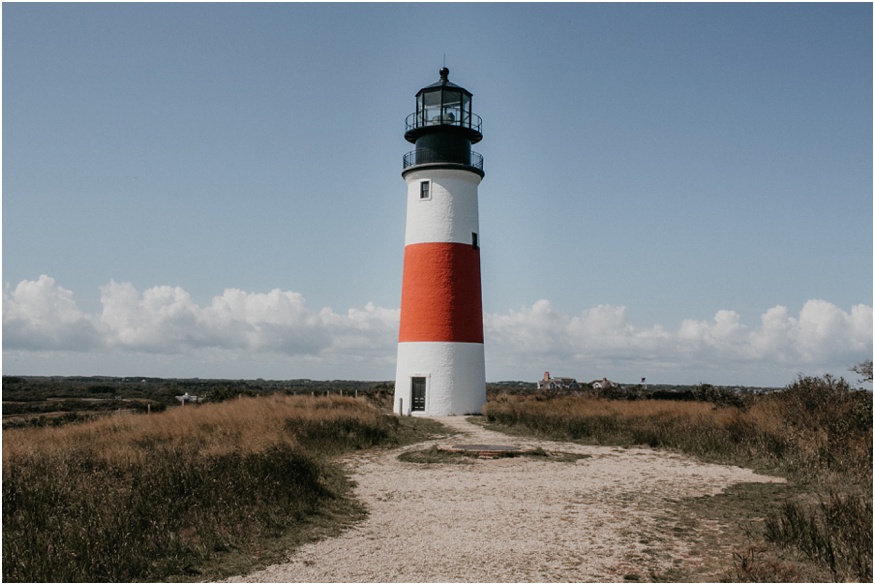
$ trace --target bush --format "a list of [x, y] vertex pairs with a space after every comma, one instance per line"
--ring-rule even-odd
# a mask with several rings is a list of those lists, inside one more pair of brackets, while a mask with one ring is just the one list
[[[801, 377], [782, 391], [738, 400], [705, 384], [694, 389], [694, 399], [713, 402], [621, 400], [588, 397], [533, 400], [507, 396], [487, 404], [483, 413], [489, 421], [520, 427], [555, 438], [624, 445], [643, 445], [675, 449], [713, 461], [758, 467], [787, 475], [810, 492], [828, 492], [829, 496], [812, 504], [810, 496], [798, 498], [767, 514], [765, 538], [783, 547], [794, 547], [830, 571], [836, 579], [872, 580], [872, 393], [852, 390], [844, 380], [825, 376], [821, 378]], [[754, 580], [764, 566], [750, 550], [737, 560], [738, 574]], [[763, 574], [776, 575], [788, 574], [785, 565], [776, 564]]]
[[814, 561], [827, 566], [837, 581], [849, 581], [870, 582], [872, 577], [872, 549], [873, 515], [871, 498], [866, 500], [855, 494], [845, 495], [831, 493], [826, 499], [822, 499], [814, 506], [795, 501], [785, 502], [780, 513], [769, 516], [765, 523], [766, 538], [780, 546], [797, 548]]
[[811, 478], [830, 472], [849, 473], [860, 481], [868, 481], [871, 485], [872, 463], [872, 393], [852, 390], [845, 380], [825, 377], [801, 377], [781, 392], [775, 393], [764, 398], [762, 408], [774, 410], [773, 416], [779, 419], [790, 449], [782, 455], [790, 471]]
[[18, 472], [3, 475], [3, 581], [48, 582], [135, 581], [159, 579], [166, 575], [180, 575], [217, 552], [245, 544], [254, 534], [275, 533], [301, 520], [316, 509], [320, 501], [333, 495], [321, 482], [319, 464], [288, 446], [271, 448], [259, 454], [235, 452], [211, 456], [198, 453], [179, 453], [170, 449], [158, 450], [138, 462], [129, 464], [92, 461], [82, 458], [34, 456], [24, 459], [14, 458], [7, 464]]
[[274, 396], [175, 409], [149, 416], [117, 416], [65, 427], [3, 430], [3, 581], [31, 582], [146, 581], [197, 573], [203, 563], [228, 550], [252, 548], [261, 539], [299, 530], [306, 519], [345, 495], [349, 483], [316, 452], [368, 446], [392, 438], [393, 427], [389, 420], [364, 402], [351, 399]]

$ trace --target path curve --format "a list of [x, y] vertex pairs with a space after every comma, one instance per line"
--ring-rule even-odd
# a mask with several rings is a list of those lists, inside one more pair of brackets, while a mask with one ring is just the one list
[[[354, 492], [370, 510], [368, 518], [336, 537], [303, 546], [293, 551], [287, 562], [227, 581], [240, 582], [611, 582], [638, 578], [646, 581], [670, 571], [695, 567], [702, 550], [694, 545], [704, 532], [719, 532], [720, 526], [713, 522], [698, 522], [693, 535], [680, 518], [666, 517], [665, 509], [681, 497], [716, 495], [732, 484], [744, 482], [784, 482], [781, 478], [763, 476], [743, 468], [700, 463], [680, 455], [650, 449], [589, 446], [513, 437], [484, 429], [459, 416], [435, 418], [460, 434], [438, 444], [476, 443], [514, 445], [590, 455], [573, 463], [525, 457], [474, 460], [473, 465], [408, 463], [397, 460], [400, 452], [430, 448], [434, 440], [393, 450], [363, 452], [346, 460], [358, 485]], [[729, 559], [731, 550], [708, 551]]]

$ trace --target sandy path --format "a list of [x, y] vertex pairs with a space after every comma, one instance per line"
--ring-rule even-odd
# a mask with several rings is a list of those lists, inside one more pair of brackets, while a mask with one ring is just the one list
[[[701, 562], [703, 533], [720, 531], [716, 523], [699, 522], [692, 531], [680, 516], [667, 516], [665, 512], [677, 498], [717, 494], [733, 483], [783, 481], [736, 467], [701, 464], [678, 455], [646, 449], [623, 449], [521, 439], [482, 429], [461, 417], [444, 417], [438, 420], [463, 434], [438, 443], [442, 444], [481, 443], [541, 447], [547, 450], [590, 454], [589, 458], [570, 463], [526, 458], [476, 459], [473, 465], [404, 463], [396, 458], [401, 451], [428, 448], [434, 441], [389, 451], [364, 453], [348, 460], [358, 485], [355, 493], [369, 508], [369, 518], [337, 537], [304, 546], [292, 553], [288, 561], [229, 581], [260, 582], [598, 582], [623, 581], [625, 576], [649, 581], [675, 568], [689, 569]], [[712, 549], [705, 552], [731, 559], [729, 550]]]

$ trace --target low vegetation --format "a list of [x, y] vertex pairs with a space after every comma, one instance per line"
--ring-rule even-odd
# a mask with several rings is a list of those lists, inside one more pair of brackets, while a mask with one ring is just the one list
[[[436, 421], [390, 415], [392, 385], [341, 381], [223, 381], [93, 378], [3, 378], [3, 581], [32, 582], [202, 580], [243, 573], [281, 558], [287, 550], [309, 540], [334, 534], [366, 514], [351, 496], [351, 483], [334, 456], [351, 450], [426, 441], [448, 432]], [[741, 465], [788, 477], [789, 485], [741, 484], [718, 496], [676, 504], [705, 518], [722, 501], [731, 502], [732, 517], [747, 522], [747, 541], [739, 548], [725, 579], [743, 581], [870, 580], [872, 576], [872, 393], [852, 390], [843, 379], [803, 377], [777, 392], [747, 393], [704, 385], [678, 390], [617, 389], [597, 397], [584, 393], [542, 395], [519, 386], [490, 388], [484, 421], [508, 433], [535, 434], [553, 439], [626, 446], [641, 445], [678, 450], [713, 462]], [[407, 461], [422, 464], [471, 462], [468, 456], [428, 449], [404, 454]], [[185, 392], [209, 397], [206, 404], [180, 406], [175, 396]], [[871, 381], [871, 364], [857, 371]], [[670, 574], [653, 580], [676, 580]]]
[[782, 391], [759, 395], [725, 396], [717, 388], [704, 388], [701, 396], [711, 401], [622, 400], [587, 397], [496, 396], [486, 407], [485, 419], [506, 429], [517, 429], [557, 439], [626, 446], [641, 445], [673, 449], [714, 462], [748, 466], [785, 476], [797, 487], [794, 498], [775, 504], [767, 513], [761, 529], [751, 536], [767, 544], [773, 556], [753, 547], [741, 556], [733, 579], [771, 581], [805, 579], [804, 569], [794, 569], [773, 559], [780, 558], [779, 549], [803, 555], [818, 570], [823, 570], [835, 580], [872, 581], [872, 392], [852, 390], [846, 381], [826, 376], [821, 378], [801, 377]]
[[398, 456], [399, 461], [423, 464], [472, 464], [475, 459], [516, 458], [530, 458], [547, 461], [567, 463], [571, 463], [588, 457], [590, 455], [561, 452], [549, 452], [540, 448], [527, 450], [497, 452], [484, 455], [476, 450], [453, 450], [441, 449], [436, 445], [426, 449], [406, 451]]
[[[325, 455], [387, 443], [396, 444], [414, 431], [415, 421], [388, 416], [365, 401], [346, 397], [274, 396], [258, 398], [242, 398], [215, 404], [178, 407], [147, 416], [111, 415], [90, 422], [56, 427], [37, 427], [3, 430], [3, 581], [62, 582], [184, 580], [222, 575], [214, 562], [222, 556], [225, 570], [241, 570], [270, 559], [270, 543], [287, 548], [326, 528], [335, 529], [365, 513], [349, 496], [349, 479]], [[243, 562], [229, 568], [230, 556]]]
[[131, 377], [83, 376], [68, 377], [56, 376], [3, 376], [2, 385], [3, 413], [3, 428], [21, 428], [31, 426], [55, 426], [91, 420], [113, 413], [155, 413], [181, 404], [177, 397], [187, 393], [198, 397], [204, 402], [213, 403], [244, 397], [268, 396], [279, 393], [289, 395], [312, 396], [364, 396], [377, 406], [390, 405], [393, 386], [386, 382], [369, 382], [338, 380], [316, 381], [307, 379], [275, 380], [172, 379], [135, 376]]

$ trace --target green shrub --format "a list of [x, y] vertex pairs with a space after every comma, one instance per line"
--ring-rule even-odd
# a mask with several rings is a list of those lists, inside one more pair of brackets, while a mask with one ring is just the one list
[[813, 560], [828, 567], [836, 581], [872, 582], [872, 538], [873, 515], [871, 498], [867, 500], [855, 494], [844, 495], [832, 493], [814, 505], [789, 500], [783, 504], [781, 511], [766, 518], [765, 525], [765, 535], [768, 540], [783, 547], [795, 547]]

